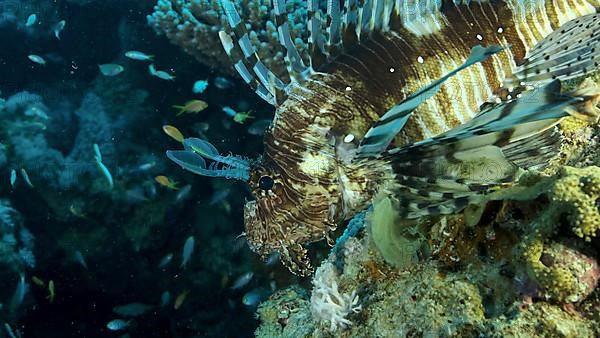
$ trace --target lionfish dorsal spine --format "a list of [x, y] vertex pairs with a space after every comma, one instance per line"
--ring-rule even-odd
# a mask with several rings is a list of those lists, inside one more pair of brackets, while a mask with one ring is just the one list
[[288, 15], [286, 8], [286, 0], [274, 0], [273, 3], [274, 9], [275, 21], [279, 37], [280, 44], [284, 47], [286, 51], [285, 60], [288, 73], [291, 79], [300, 82], [310, 74], [310, 69], [304, 63], [291, 37], [289, 28]]
[[[285, 99], [281, 93], [284, 92], [287, 85], [270, 70], [266, 67], [259, 57], [249, 38], [249, 34], [240, 16], [232, 2], [228, 0], [220, 0], [232, 32], [236, 40], [235, 43], [225, 31], [218, 32], [220, 39], [226, 53], [231, 60], [236, 70], [248, 85], [263, 99], [272, 105], [276, 105]], [[237, 56], [234, 56], [235, 49]]]
[[[324, 64], [331, 62], [343, 52], [362, 39], [366, 39], [374, 31], [389, 31], [392, 15], [400, 16], [407, 28], [424, 16], [439, 12], [440, 3], [436, 1], [423, 4], [419, 1], [414, 2], [394, 0], [345, 0], [340, 7], [340, 1], [327, 0], [326, 13], [320, 8], [320, 0], [307, 0], [309, 66], [305, 65], [301, 55], [296, 47], [291, 35], [286, 0], [273, 0], [273, 11], [280, 44], [285, 50], [286, 73], [292, 82], [285, 83], [263, 64], [250, 41], [248, 32], [231, 0], [221, 0], [222, 7], [225, 12], [230, 27], [227, 34], [223, 30], [219, 35], [224, 48], [236, 70], [244, 80], [262, 99], [275, 106], [279, 106], [287, 97], [291, 83], [302, 83]], [[229, 34], [233, 34], [236, 40], [232, 40]]]

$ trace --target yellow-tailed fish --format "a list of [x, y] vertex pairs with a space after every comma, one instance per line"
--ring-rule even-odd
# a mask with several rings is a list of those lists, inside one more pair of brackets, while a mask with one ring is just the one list
[[186, 289], [176, 297], [174, 304], [174, 309], [177, 310], [179, 309], [184, 302], [190, 292], [190, 291]]
[[87, 218], [87, 216], [86, 214], [82, 212], [81, 208], [82, 207], [74, 204], [72, 204], [69, 206], [69, 210], [71, 214], [79, 218]]
[[195, 99], [197, 100], [192, 100], [187, 102], [182, 106], [178, 105], [174, 105], [173, 108], [175, 108], [180, 109], [176, 116], [179, 116], [185, 113], [193, 113], [195, 114], [200, 112], [204, 110], [208, 107], [208, 105], [205, 101], [199, 100]]
[[46, 286], [45, 282], [43, 280], [36, 276], [32, 276], [32, 282], [37, 285], [45, 288]]
[[178, 183], [171, 180], [171, 179], [166, 176], [162, 175], [160, 175], [155, 177], [155, 181], [161, 185], [169, 189], [176, 190], [178, 189], [177, 184]]
[[241, 124], [245, 123], [246, 120], [255, 118], [251, 115], [251, 111], [247, 111], [249, 112], [239, 112], [234, 115], [233, 120], [237, 123]]
[[177, 128], [171, 125], [163, 125], [162, 129], [165, 133], [166, 134], [175, 140], [179, 142], [183, 142], [184, 138], [184, 137], [180, 130]]
[[49, 293], [47, 297], [46, 297], [49, 301], [51, 303], [54, 301], [56, 293], [55, 292], [55, 284], [53, 280], [50, 280], [48, 284], [48, 289]]

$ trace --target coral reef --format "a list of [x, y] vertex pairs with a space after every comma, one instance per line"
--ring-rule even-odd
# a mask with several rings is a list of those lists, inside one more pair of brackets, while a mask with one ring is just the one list
[[[202, 0], [197, 1], [181, 0], [159, 0], [154, 8], [154, 12], [147, 17], [148, 23], [160, 34], [165, 34], [169, 40], [205, 65], [234, 73], [231, 63], [222, 49], [218, 34], [227, 21], [218, 1]], [[264, 63], [278, 75], [285, 76], [284, 51], [279, 47], [278, 36], [273, 17], [272, 1], [267, 0], [253, 1], [245, 0], [234, 2], [241, 16], [245, 18], [250, 23], [248, 29], [253, 31], [249, 36], [255, 47], [259, 46], [258, 53]], [[305, 23], [306, 11], [300, 0], [287, 1], [289, 17], [292, 21], [291, 32], [297, 47], [301, 51], [306, 51], [306, 47], [302, 41], [307, 31]]]
[[23, 226], [20, 213], [16, 211], [8, 200], [1, 199], [0, 202], [0, 266], [14, 272], [20, 272], [27, 268], [34, 268], [36, 261], [33, 252], [34, 238], [30, 231]]
[[2, 129], [10, 150], [11, 166], [16, 169], [23, 168], [28, 171], [31, 181], [54, 190], [71, 190], [82, 191], [87, 189], [85, 177], [98, 177], [97, 170], [91, 161], [93, 149], [93, 144], [98, 144], [102, 150], [106, 163], [112, 164], [111, 159], [114, 149], [111, 142], [113, 123], [106, 114], [103, 108], [102, 100], [91, 92], [83, 98], [80, 108], [73, 114], [77, 121], [77, 134], [71, 143], [71, 149], [64, 155], [62, 150], [53, 147], [55, 129], [48, 129], [48, 125], [54, 126], [52, 119], [65, 119], [71, 123], [71, 117], [66, 117], [59, 112], [52, 111], [43, 103], [42, 98], [38, 95], [27, 92], [20, 92], [6, 99], [4, 109], [0, 109], [0, 116], [4, 116]]
[[[599, 209], [597, 205], [600, 167], [582, 168], [562, 167], [551, 176], [536, 172], [526, 173], [514, 187], [492, 194], [487, 204], [459, 215], [409, 222], [398, 220], [388, 198], [377, 199], [367, 217], [358, 216], [367, 226], [355, 236], [338, 243], [313, 277], [313, 292], [309, 303], [305, 294], [295, 289], [280, 292], [261, 305], [258, 312], [262, 323], [256, 333], [260, 337], [321, 336], [352, 337], [356, 336], [507, 337], [596, 337], [600, 332], [596, 311], [600, 306], [597, 286], [600, 273], [596, 252]], [[337, 310], [324, 313], [313, 310], [316, 302], [322, 307]], [[323, 289], [344, 297], [323, 298]], [[323, 275], [327, 277], [328, 288], [323, 287]], [[294, 312], [284, 311], [294, 304]], [[361, 311], [349, 311], [354, 306]]]

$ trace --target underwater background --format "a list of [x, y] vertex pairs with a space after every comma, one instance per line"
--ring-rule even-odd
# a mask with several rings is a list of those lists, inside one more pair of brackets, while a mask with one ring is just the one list
[[[178, 148], [184, 136], [206, 139], [222, 152], [254, 158], [263, 152], [263, 135], [276, 109], [258, 97], [234, 71], [217, 35], [227, 21], [217, 0], [0, 0], [0, 261], [0, 338], [33, 337], [492, 337], [600, 337], [600, 292], [596, 287], [600, 274], [598, 262], [600, 215], [599, 130], [597, 124], [568, 120], [560, 126], [566, 140], [556, 162], [546, 171], [529, 175], [518, 187], [495, 196], [486, 207], [446, 217], [403, 223], [385, 198], [336, 231], [333, 249], [323, 241], [310, 245], [310, 256], [318, 268], [313, 276], [297, 277], [280, 264], [277, 252], [263, 259], [250, 250], [244, 237], [244, 202], [254, 197], [244, 182], [191, 175], [165, 157], [165, 150]], [[267, 0], [238, 0], [234, 4], [251, 29], [250, 40], [260, 46], [262, 61], [278, 75], [285, 74], [284, 56], [272, 18], [272, 2]], [[288, 1], [290, 27], [298, 50], [307, 50], [306, 2]], [[597, 71], [588, 77], [597, 82]], [[582, 85], [574, 80], [569, 87]]]
[[[2, 0], [0, 4], [0, 36], [5, 47], [0, 50], [0, 215], [0, 337], [9, 337], [5, 325], [9, 325], [18, 337], [104, 337], [126, 333], [135, 337], [251, 336], [258, 323], [253, 314], [258, 300], [243, 301], [244, 294], [267, 296], [275, 288], [288, 284], [293, 279], [277, 265], [264, 266], [238, 236], [243, 232], [242, 205], [248, 193], [244, 186], [222, 180], [209, 180], [185, 173], [165, 157], [165, 150], [178, 144], [164, 133], [163, 125], [175, 125], [184, 134], [210, 138], [220, 149], [253, 156], [261, 150], [261, 130], [251, 124], [272, 117], [273, 109], [258, 100], [229, 70], [214, 64], [201, 63], [159, 34], [152, 17], [154, 2], [139, 0], [94, 1]], [[198, 98], [209, 104], [203, 112], [178, 115], [179, 109], [172, 107]], [[252, 110], [253, 119], [240, 124], [221, 109], [225, 106], [240, 112]], [[195, 245], [187, 266], [181, 267], [184, 244], [192, 235]], [[128, 320], [127, 329], [111, 331], [106, 324], [119, 317]], [[99, 148], [103, 165], [114, 180], [111, 187], [96, 161], [95, 144]], [[142, 61], [124, 56], [131, 49], [153, 55], [152, 60]], [[174, 76], [175, 80], [164, 80], [149, 73], [149, 64]], [[220, 52], [220, 46], [205, 44], [200, 54]], [[125, 309], [125, 316], [113, 312], [114, 307], [131, 304], [144, 305]], [[158, 176], [165, 176], [177, 186], [160, 185]], [[24, 294], [17, 298], [21, 275], [25, 278]], [[196, 95], [192, 89], [197, 80], [206, 89]], [[98, 65], [110, 65], [106, 76]], [[38, 55], [42, 61], [31, 61], [30, 55]], [[50, 299], [49, 281], [55, 291]], [[173, 309], [178, 296], [181, 305]]]

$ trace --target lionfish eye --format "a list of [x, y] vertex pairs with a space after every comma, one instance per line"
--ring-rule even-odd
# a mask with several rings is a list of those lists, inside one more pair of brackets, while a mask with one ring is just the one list
[[266, 191], [270, 190], [273, 186], [274, 185], [274, 181], [271, 177], [267, 176], [262, 176], [259, 180], [258, 184], [259, 188]]

